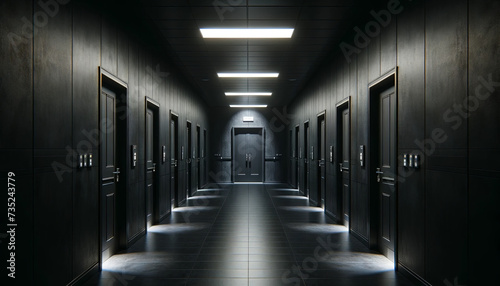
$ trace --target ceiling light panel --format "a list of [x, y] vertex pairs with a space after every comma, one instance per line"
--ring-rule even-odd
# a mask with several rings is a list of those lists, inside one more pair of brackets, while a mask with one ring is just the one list
[[267, 108], [267, 105], [230, 105], [231, 108]]
[[291, 38], [295, 29], [291, 28], [277, 29], [272, 28], [256, 29], [228, 29], [208, 28], [204, 28], [199, 30], [204, 38], [217, 38], [244, 39], [255, 38], [253, 39], [263, 38], [267, 39], [274, 38]]
[[218, 76], [221, 78], [275, 78], [279, 77], [279, 73], [218, 73]]
[[272, 92], [226, 92], [225, 95], [228, 96], [272, 96]]

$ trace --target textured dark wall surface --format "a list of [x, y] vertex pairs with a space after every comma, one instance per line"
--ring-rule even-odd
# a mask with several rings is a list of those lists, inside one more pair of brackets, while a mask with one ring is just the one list
[[[186, 121], [192, 122], [192, 138], [196, 139], [196, 126], [208, 131], [205, 104], [164, 54], [155, 50], [156, 42], [130, 29], [128, 25], [106, 9], [80, 1], [58, 1], [48, 8], [35, 1], [3, 1], [0, 5], [0, 20], [1, 54], [0, 91], [2, 102], [0, 106], [0, 152], [6, 159], [0, 165], [2, 182], [6, 185], [8, 171], [16, 174], [16, 215], [18, 225], [16, 235], [17, 282], [21, 285], [65, 285], [97, 265], [100, 259], [99, 214], [99, 67], [128, 84], [127, 95], [118, 94], [118, 101], [127, 103], [127, 109], [119, 111], [126, 130], [126, 135], [118, 139], [117, 144], [126, 151], [122, 173], [125, 194], [120, 207], [124, 212], [121, 244], [126, 245], [144, 233], [145, 227], [145, 120], [146, 96], [159, 104], [159, 146], [169, 146], [170, 110], [179, 115], [179, 146], [187, 147]], [[163, 219], [170, 211], [170, 155], [168, 151], [166, 161], [157, 165], [158, 182], [159, 216]], [[93, 153], [94, 167], [79, 169], [76, 164], [77, 154]], [[138, 145], [138, 164], [134, 169], [130, 164], [129, 145]], [[187, 167], [186, 159], [179, 162], [180, 190], [187, 183], [182, 179]], [[7, 240], [1, 237], [1, 256], [7, 258]], [[198, 176], [192, 175], [192, 186], [198, 186]], [[2, 279], [8, 274], [3, 266], [1, 272]], [[192, 174], [197, 173], [197, 165], [193, 164]], [[0, 233], [6, 233], [4, 223]], [[201, 185], [207, 184], [203, 175]]]
[[[494, 242], [497, 238], [493, 229], [500, 217], [499, 209], [500, 171], [498, 167], [499, 149], [500, 72], [498, 68], [500, 53], [499, 23], [500, 5], [499, 1], [401, 1], [401, 12], [379, 26], [378, 33], [374, 28], [364, 40], [353, 32], [344, 41], [354, 48], [346, 53], [339, 49], [331, 61], [323, 66], [310, 81], [301, 94], [290, 106], [290, 112], [295, 115], [289, 130], [293, 131], [292, 143], [295, 141], [295, 125], [300, 124], [300, 148], [304, 150], [302, 134], [305, 121], [309, 120], [311, 125], [310, 145], [316, 145], [316, 115], [326, 108], [327, 128], [327, 145], [336, 145], [336, 104], [347, 97], [351, 96], [351, 192], [352, 198], [351, 231], [368, 244], [374, 244], [370, 239], [370, 189], [368, 169], [359, 166], [358, 145], [369, 145], [369, 111], [368, 85], [388, 71], [397, 67], [398, 108], [398, 145], [399, 167], [397, 212], [398, 260], [400, 270], [411, 272], [433, 285], [446, 285], [457, 282], [461, 285], [487, 285], [489, 274], [499, 267], [499, 262], [495, 260], [500, 251]], [[337, 197], [338, 164], [327, 164], [327, 197]], [[418, 169], [402, 168], [401, 154], [421, 154], [423, 165]], [[335, 200], [327, 199], [326, 211], [336, 216], [340, 214]], [[367, 15], [366, 21], [359, 21], [358, 26], [363, 32], [370, 22], [376, 20], [373, 15]], [[387, 3], [383, 3], [379, 11], [387, 11]]]
[[[226, 108], [210, 108], [210, 128], [211, 132], [208, 156], [210, 164], [209, 179], [213, 182], [232, 182], [232, 147], [233, 149], [232, 136], [233, 128], [244, 127], [262, 127], [265, 131], [264, 155], [267, 159], [264, 166], [264, 182], [287, 182], [286, 151], [287, 125], [290, 124], [290, 115], [286, 113], [286, 109], [270, 107], [266, 109], [258, 110], [233, 109], [228, 107]], [[255, 122], [243, 122], [243, 117], [253, 117]], [[282, 157], [272, 161], [271, 157], [276, 157], [276, 154], [281, 154]], [[223, 157], [223, 161], [213, 155], [219, 154]]]

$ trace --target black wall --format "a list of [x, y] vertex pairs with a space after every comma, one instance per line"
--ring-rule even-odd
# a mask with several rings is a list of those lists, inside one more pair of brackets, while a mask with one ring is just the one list
[[[192, 121], [193, 149], [196, 145], [196, 126], [200, 125], [202, 131], [208, 128], [205, 104], [173, 65], [167, 59], [164, 51], [157, 49], [157, 43], [140, 32], [129, 29], [127, 22], [114, 16], [120, 13], [77, 1], [57, 1], [55, 6], [44, 8], [36, 1], [3, 1], [0, 5], [0, 52], [2, 67], [0, 74], [0, 120], [2, 124], [0, 131], [0, 152], [4, 157], [0, 166], [2, 182], [7, 185], [7, 172], [14, 172], [16, 176], [16, 221], [18, 225], [16, 233], [16, 280], [8, 280], [23, 285], [65, 285], [97, 266], [100, 258], [99, 215], [99, 144], [97, 135], [99, 128], [99, 66], [128, 84], [127, 95], [118, 100], [127, 103], [127, 112], [123, 112], [127, 135], [118, 139], [118, 144], [127, 151], [131, 145], [138, 145], [138, 167], [130, 167], [130, 151], [126, 157], [126, 169], [121, 171], [125, 182], [122, 193], [124, 214], [121, 243], [124, 247], [145, 233], [145, 168], [144, 164], [145, 106], [147, 96], [160, 104], [160, 146], [169, 146], [170, 109], [179, 115], [179, 145], [187, 147], [186, 120]], [[159, 183], [159, 213], [162, 219], [170, 212], [170, 155], [168, 151], [166, 163], [158, 164]], [[76, 165], [76, 154], [93, 153], [94, 167], [78, 169]], [[180, 190], [185, 189], [186, 160], [180, 162]], [[7, 239], [1, 236], [1, 259], [7, 257]], [[7, 276], [6, 267], [1, 267], [2, 280]], [[193, 175], [193, 186], [197, 187], [197, 176]], [[6, 234], [5, 223], [0, 232]], [[196, 163], [192, 172], [196, 175]], [[203, 176], [201, 185], [207, 182]]]
[[[208, 157], [210, 164], [208, 177], [211, 182], [226, 183], [232, 181], [232, 130], [236, 127], [263, 127], [265, 132], [265, 141], [264, 145], [266, 159], [264, 169], [265, 167], [264, 182], [287, 182], [286, 171], [286, 145], [287, 127], [290, 122], [290, 115], [288, 115], [285, 108], [279, 107], [271, 107], [264, 109], [251, 109], [253, 110], [224, 107], [210, 108], [210, 128], [211, 132]], [[243, 117], [253, 117], [255, 122], [243, 122]], [[276, 157], [276, 154], [281, 154], [283, 157]], [[215, 154], [220, 154], [219, 159]]]
[[[496, 259], [500, 253], [495, 232], [499, 219], [500, 169], [496, 163], [500, 158], [500, 117], [500, 71], [498, 64], [500, 53], [499, 23], [500, 5], [498, 1], [401, 1], [402, 12], [398, 15], [392, 14], [391, 20], [374, 36], [370, 37], [367, 47], [355, 46], [355, 32], [346, 36], [345, 42], [358, 49], [346, 58], [340, 48], [333, 52], [335, 56], [317, 72], [290, 108], [294, 119], [289, 129], [295, 134], [295, 125], [300, 124], [301, 137], [299, 141], [303, 146], [304, 121], [309, 120], [311, 128], [310, 145], [316, 146], [317, 114], [326, 109], [327, 127], [327, 145], [336, 145], [336, 104], [346, 97], [351, 96], [351, 151], [351, 187], [352, 198], [351, 231], [368, 244], [373, 243], [370, 239], [370, 190], [368, 168], [359, 167], [359, 145], [369, 146], [369, 115], [368, 84], [397, 66], [398, 76], [398, 154], [399, 158], [398, 203], [398, 261], [401, 272], [410, 272], [433, 285], [452, 285], [457, 278], [460, 285], [485, 285], [500, 264]], [[327, 211], [338, 217], [336, 197], [337, 164], [328, 164]], [[404, 153], [421, 154], [423, 165], [419, 170], [403, 168], [401, 157]], [[366, 18], [357, 25], [362, 31], [374, 17], [368, 14]], [[433, 140], [435, 132], [444, 132], [447, 140]], [[456, 111], [464, 103], [469, 106], [468, 111]], [[385, 2], [376, 12], [388, 9]], [[423, 149], [417, 142], [426, 142]], [[315, 188], [315, 181], [311, 181], [311, 189]], [[311, 168], [312, 179], [317, 177]], [[485, 86], [484, 81], [493, 83]]]

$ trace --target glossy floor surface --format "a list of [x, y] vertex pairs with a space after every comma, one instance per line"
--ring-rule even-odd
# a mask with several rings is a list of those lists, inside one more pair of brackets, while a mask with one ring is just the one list
[[299, 195], [298, 191], [275, 184], [228, 184], [198, 191], [188, 202], [186, 206], [175, 209], [170, 217], [161, 224], [149, 228], [147, 234], [130, 248], [113, 256], [104, 263], [102, 272], [88, 281], [86, 285], [226, 285], [230, 286], [249, 285], [261, 286], [296, 285], [413, 285], [396, 272], [392, 263], [383, 256], [367, 249], [363, 244], [349, 234], [344, 226], [337, 225], [319, 208], [310, 206], [307, 199]]

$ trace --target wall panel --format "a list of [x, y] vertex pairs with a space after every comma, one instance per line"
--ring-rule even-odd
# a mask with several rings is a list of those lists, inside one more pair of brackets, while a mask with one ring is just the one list
[[[18, 225], [16, 232], [16, 257], [17, 263], [23, 263], [24, 267], [16, 267], [16, 281], [20, 285], [34, 285], [33, 266], [33, 191], [33, 95], [32, 91], [33, 85], [32, 79], [33, 75], [32, 63], [33, 59], [32, 48], [32, 34], [24, 32], [23, 17], [30, 18], [33, 13], [32, 4], [24, 1], [1, 1], [0, 6], [0, 55], [3, 67], [0, 71], [0, 96], [2, 100], [0, 107], [0, 121], [3, 125], [0, 129], [0, 156], [5, 159], [0, 163], [0, 182], [3, 186], [7, 186], [8, 172], [15, 172], [16, 202], [17, 206], [16, 221]], [[2, 258], [7, 257], [8, 250], [5, 243], [6, 239], [2, 238], [2, 245], [0, 252]], [[8, 273], [7, 267], [2, 267], [0, 274], [5, 280]], [[4, 222], [0, 227], [0, 233], [6, 234], [8, 230]], [[4, 216], [7, 210], [4, 206]], [[5, 199], [7, 194], [3, 193]]]
[[[33, 34], [25, 34], [25, 28], [21, 19], [32, 15], [32, 7], [25, 2], [21, 1], [3, 1], [0, 5], [0, 18], [5, 19], [0, 27], [0, 35], [2, 39], [0, 46], [0, 53], [2, 55], [2, 64], [10, 68], [3, 68], [0, 74], [0, 93], [2, 96], [2, 103], [0, 106], [0, 122], [8, 122], [11, 124], [4, 124], [0, 130], [0, 148], [32, 148], [33, 124], [33, 119], [32, 108], [33, 110], [32, 77], [33, 74], [32, 65], [33, 56], [31, 51], [33, 47], [31, 39]], [[18, 116], [18, 114], [23, 114], [23, 116]]]
[[[82, 3], [76, 3], [73, 10], [73, 124], [73, 144], [79, 154], [92, 153], [94, 162], [99, 162], [98, 149], [98, 101], [99, 95], [98, 68], [100, 61], [100, 16], [95, 12], [91, 12]], [[73, 258], [73, 277], [78, 276], [97, 264], [99, 260], [99, 227], [98, 191], [98, 168], [96, 163], [93, 168], [87, 168], [74, 171], [73, 222], [73, 243], [74, 247]]]
[[461, 281], [467, 277], [467, 237], [463, 234], [468, 227], [466, 210], [467, 208], [467, 178], [459, 174], [450, 172], [429, 170], [426, 173], [426, 234], [427, 232], [426, 241], [425, 262], [426, 280], [434, 285], [441, 283], [446, 280], [451, 281], [457, 278]]
[[[33, 21], [47, 20], [43, 28], [37, 30], [33, 40], [34, 46], [34, 111], [34, 190], [34, 251], [33, 256], [35, 281], [44, 284], [67, 284], [72, 280], [72, 222], [73, 174], [75, 166], [73, 143], [72, 109], [73, 103], [72, 86], [72, 8], [70, 4], [64, 6], [60, 6], [57, 15], [53, 17], [39, 17]], [[65, 165], [62, 172], [54, 172], [52, 167], [55, 162]], [[34, 8], [35, 16], [37, 12], [45, 13], [38, 4]]]
[[34, 232], [35, 234], [33, 259], [34, 265], [34, 280], [38, 283], [48, 285], [65, 285], [72, 280], [72, 254], [73, 250], [72, 243], [72, 210], [71, 205], [72, 191], [72, 175], [67, 173], [61, 176], [61, 182], [52, 172], [36, 173], [34, 179]]
[[118, 33], [116, 23], [112, 17], [104, 14], [102, 18], [101, 47], [101, 66], [106, 70], [117, 77], [118, 69]]
[[[67, 5], [60, 7], [60, 11], [56, 16], [49, 19], [43, 29], [38, 29], [34, 37], [34, 140], [36, 149], [57, 148], [62, 149], [72, 145], [72, 90], [71, 86], [72, 82], [71, 74], [72, 60], [72, 22], [71, 7]], [[35, 13], [40, 10], [44, 13], [40, 6], [36, 6]], [[58, 110], [57, 115], [54, 114], [53, 110]]]
[[458, 1], [426, 1], [426, 24], [426, 124], [426, 139], [432, 139], [434, 132], [443, 133], [435, 143], [426, 144], [425, 148], [428, 153], [432, 153], [434, 144], [436, 148], [467, 148], [467, 121], [454, 111], [454, 105], [463, 101], [467, 95], [467, 1], [462, 0]]
[[[470, 149], [469, 154], [469, 200], [468, 204], [469, 238], [469, 252], [470, 256], [469, 269], [469, 285], [484, 285], [490, 282], [487, 273], [491, 273], [500, 268], [500, 264], [496, 257], [500, 256], [500, 248], [491, 248], [490, 245], [497, 245], [495, 241], [497, 236], [492, 227], [500, 218], [500, 213], [498, 208], [500, 179], [500, 168], [497, 163], [500, 159], [500, 149], [498, 145], [500, 141], [500, 116], [498, 111], [500, 104], [500, 71], [497, 63], [500, 56], [500, 40], [498, 36], [500, 29], [498, 18], [500, 14], [500, 5], [498, 1], [488, 0], [490, 1], [469, 1], [469, 104], [468, 137]], [[478, 101], [480, 106], [475, 105]]]
[[[398, 43], [398, 138], [399, 154], [416, 154], [419, 149], [415, 141], [423, 141], [425, 130], [425, 65], [425, 28], [424, 7], [422, 3], [407, 12], [398, 19], [397, 37]], [[398, 242], [400, 246], [398, 256], [399, 262], [421, 277], [425, 276], [424, 264], [425, 238], [425, 210], [424, 198], [425, 198], [424, 171], [400, 167], [400, 180], [398, 196], [399, 209], [398, 218], [399, 237]]]
[[381, 30], [380, 41], [380, 76], [391, 70], [396, 66], [398, 49], [397, 51], [397, 24], [400, 18], [393, 15], [391, 20], [387, 27], [385, 27]]

